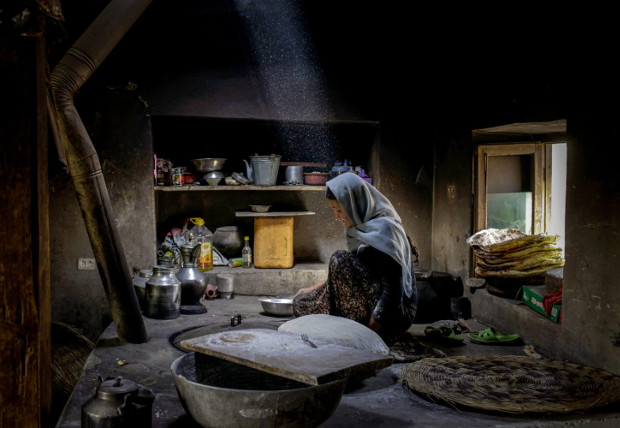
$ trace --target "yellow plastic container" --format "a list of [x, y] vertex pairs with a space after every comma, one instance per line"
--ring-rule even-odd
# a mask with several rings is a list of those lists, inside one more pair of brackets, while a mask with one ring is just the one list
[[292, 268], [294, 264], [293, 245], [293, 235], [294, 217], [284, 216], [282, 217], [255, 217], [254, 222], [254, 268]]

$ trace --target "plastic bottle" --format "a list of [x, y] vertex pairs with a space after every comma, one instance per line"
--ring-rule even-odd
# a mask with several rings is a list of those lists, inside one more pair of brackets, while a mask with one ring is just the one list
[[232, 259], [228, 259], [228, 263], [229, 267], [238, 267], [242, 265], [243, 263], [243, 258], [230, 258]]
[[252, 266], [252, 250], [249, 243], [249, 236], [244, 236], [244, 240], [245, 244], [242, 250], [242, 268], [251, 268]]
[[213, 234], [211, 233], [206, 234], [206, 235], [199, 232], [197, 239], [200, 246], [199, 259], [198, 268], [203, 272], [208, 271], [213, 269]]

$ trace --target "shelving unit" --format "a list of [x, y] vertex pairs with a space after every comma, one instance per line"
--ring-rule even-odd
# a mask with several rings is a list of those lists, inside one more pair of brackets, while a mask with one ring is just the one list
[[172, 228], [179, 227], [188, 217], [202, 217], [211, 232], [219, 227], [236, 225], [241, 233], [254, 239], [254, 218], [236, 217], [236, 212], [248, 209], [250, 204], [268, 204], [278, 211], [312, 211], [317, 215], [301, 216], [294, 221], [294, 262], [327, 262], [333, 251], [342, 248], [343, 235], [339, 224], [334, 221], [331, 209], [325, 200], [326, 185], [283, 185], [286, 164], [302, 164], [307, 172], [329, 172], [336, 161], [347, 160], [371, 173], [376, 160], [372, 155], [380, 139], [380, 122], [359, 120], [309, 121], [289, 121], [246, 118], [191, 117], [185, 116], [152, 116], [151, 120], [153, 141], [153, 152], [157, 157], [170, 160], [174, 166], [185, 166], [192, 172], [192, 159], [207, 157], [219, 157], [228, 159], [221, 170], [225, 177], [235, 172], [246, 172], [245, 160], [254, 154], [265, 155], [273, 153], [281, 156], [280, 172], [275, 186], [233, 185], [217, 185], [154, 186], [156, 240], [161, 242]]

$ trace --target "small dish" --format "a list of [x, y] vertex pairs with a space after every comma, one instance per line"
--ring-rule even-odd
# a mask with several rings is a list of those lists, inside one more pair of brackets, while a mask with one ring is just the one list
[[252, 205], [251, 203], [250, 207], [253, 212], [260, 213], [264, 213], [269, 211], [271, 207], [271, 205]]

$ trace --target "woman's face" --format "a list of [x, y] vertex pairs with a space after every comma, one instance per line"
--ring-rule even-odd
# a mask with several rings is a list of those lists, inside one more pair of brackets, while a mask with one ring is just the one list
[[336, 200], [328, 199], [329, 204], [333, 211], [335, 219], [343, 223], [344, 226], [348, 228], [356, 226], [351, 220], [346, 213], [341, 207], [339, 203]]

